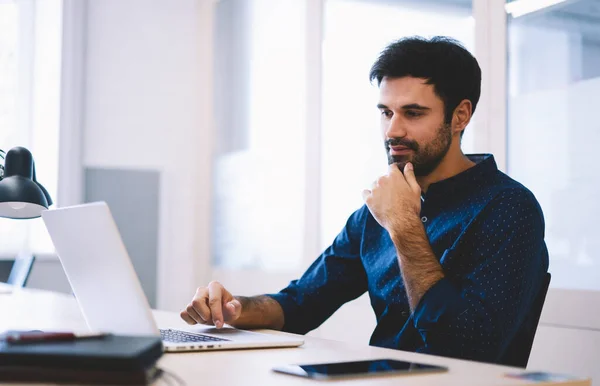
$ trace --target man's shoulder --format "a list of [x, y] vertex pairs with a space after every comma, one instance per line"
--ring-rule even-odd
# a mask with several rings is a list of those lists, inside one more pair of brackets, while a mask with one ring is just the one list
[[534, 210], [543, 216], [540, 204], [539, 203], [533, 192], [524, 185], [501, 171], [497, 171], [494, 177], [494, 182], [490, 187], [490, 203], [493, 203], [504, 208], [512, 206], [517, 208], [517, 206]]
[[537, 201], [534, 194], [525, 185], [506, 174], [498, 170], [495, 177], [498, 192], [507, 195], [516, 195], [524, 199]]

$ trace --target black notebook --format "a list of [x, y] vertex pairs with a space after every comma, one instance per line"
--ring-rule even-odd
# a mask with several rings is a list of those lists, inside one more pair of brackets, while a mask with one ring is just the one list
[[108, 335], [99, 339], [87, 339], [59, 342], [47, 342], [23, 344], [11, 344], [4, 342], [0, 342], [0, 381], [80, 383], [124, 384], [144, 384], [149, 383], [160, 374], [154, 365], [162, 355], [163, 349], [160, 337]]

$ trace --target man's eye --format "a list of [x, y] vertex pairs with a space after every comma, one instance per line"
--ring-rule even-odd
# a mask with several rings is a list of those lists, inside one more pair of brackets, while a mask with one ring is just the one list
[[383, 110], [382, 109], [381, 114], [384, 116], [388, 118], [390, 118], [392, 116], [392, 112], [388, 110]]
[[405, 114], [406, 116], [410, 118], [414, 118], [419, 117], [423, 115], [421, 112], [411, 110], [407, 110]]

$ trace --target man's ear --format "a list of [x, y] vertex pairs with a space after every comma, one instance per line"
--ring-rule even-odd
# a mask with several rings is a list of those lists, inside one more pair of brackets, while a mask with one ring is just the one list
[[466, 127], [470, 121], [472, 114], [472, 103], [468, 100], [464, 98], [455, 109], [452, 120], [452, 128], [453, 134], [461, 133]]

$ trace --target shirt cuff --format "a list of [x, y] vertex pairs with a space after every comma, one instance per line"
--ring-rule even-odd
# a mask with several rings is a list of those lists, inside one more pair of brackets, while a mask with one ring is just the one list
[[415, 328], [420, 331], [427, 331], [436, 325], [442, 316], [452, 309], [454, 304], [461, 295], [455, 286], [446, 278], [442, 278], [429, 289], [423, 296], [413, 313], [413, 319]]
[[278, 302], [281, 307], [283, 311], [284, 317], [284, 325], [282, 329], [285, 332], [302, 334], [298, 325], [299, 319], [300, 308], [291, 295], [281, 292], [276, 294], [268, 294], [264, 295], [273, 299]]

